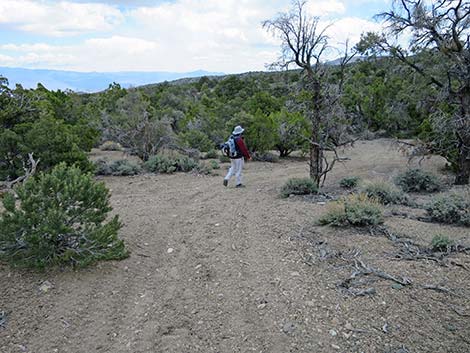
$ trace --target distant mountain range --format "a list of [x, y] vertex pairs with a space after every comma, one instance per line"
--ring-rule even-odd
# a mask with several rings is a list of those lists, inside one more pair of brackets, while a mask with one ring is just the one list
[[62, 90], [69, 89], [78, 92], [97, 92], [106, 89], [111, 83], [115, 82], [126, 88], [130, 87], [175, 80], [183, 78], [191, 78], [195, 77], [224, 75], [224, 73], [216, 72], [209, 72], [201, 70], [183, 73], [167, 72], [80, 72], [53, 70], [0, 67], [0, 75], [8, 78], [10, 86], [14, 87], [17, 83], [22, 85], [25, 88], [35, 88], [39, 82], [49, 90]]

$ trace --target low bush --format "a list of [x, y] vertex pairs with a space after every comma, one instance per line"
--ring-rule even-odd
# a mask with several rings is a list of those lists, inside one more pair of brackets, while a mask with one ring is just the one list
[[210, 164], [200, 162], [194, 170], [199, 174], [205, 175], [209, 175], [211, 174], [213, 169]]
[[218, 152], [215, 150], [211, 150], [209, 151], [204, 155], [204, 159], [217, 159], [219, 156]]
[[109, 192], [103, 183], [97, 183], [91, 174], [85, 174], [76, 167], [68, 167], [64, 164], [59, 164], [49, 173], [42, 173], [17, 187], [16, 191], [18, 202], [12, 194], [7, 194], [3, 200], [4, 211], [0, 215], [0, 257], [15, 266], [43, 268], [56, 265], [70, 265], [84, 266], [99, 260], [121, 259], [128, 256], [123, 241], [117, 238], [117, 232], [122, 227], [117, 215], [106, 222], [111, 208], [109, 201]]
[[111, 174], [115, 176], [130, 176], [139, 174], [143, 171], [140, 165], [134, 162], [127, 160], [116, 160], [110, 164]]
[[171, 157], [163, 155], [156, 155], [149, 158], [144, 164], [145, 169], [151, 172], [158, 173], [166, 173], [168, 174], [179, 171], [184, 172], [189, 172], [194, 170], [199, 167], [199, 163], [194, 159], [190, 157], [186, 156]]
[[162, 155], [157, 155], [150, 157], [144, 164], [144, 168], [150, 172], [157, 173], [167, 173], [169, 174], [175, 172], [177, 169], [175, 163], [175, 161], [166, 156]]
[[230, 158], [225, 155], [223, 155], [223, 154], [219, 156], [219, 161], [222, 163], [229, 163], [231, 162]]
[[439, 252], [444, 252], [448, 251], [451, 247], [455, 245], [454, 243], [448, 236], [439, 234], [434, 236], [431, 242], [430, 246], [432, 251]]
[[287, 181], [281, 189], [281, 197], [286, 198], [292, 195], [305, 195], [314, 194], [318, 193], [318, 187], [316, 183], [312, 179], [308, 178], [292, 178]]
[[408, 204], [409, 202], [407, 196], [398, 188], [394, 185], [388, 182], [384, 181], [373, 181], [375, 182], [370, 182], [364, 185], [362, 192], [366, 194], [369, 198], [373, 198], [385, 205], [390, 204]]
[[432, 220], [437, 222], [451, 224], [455, 224], [467, 226], [470, 226], [470, 193], [457, 194], [456, 193], [445, 195], [441, 195], [434, 197], [432, 201], [425, 206], [426, 211]]
[[352, 194], [338, 201], [329, 204], [328, 207], [327, 213], [318, 220], [321, 225], [344, 226], [368, 226], [382, 224], [383, 222], [383, 212], [382, 207], [378, 201], [369, 197], [365, 194]]
[[211, 160], [209, 163], [210, 167], [214, 170], [220, 169], [220, 164], [215, 160]]
[[123, 149], [123, 148], [119, 143], [111, 141], [105, 141], [100, 147], [101, 150], [106, 151], [122, 151]]
[[347, 189], [351, 189], [357, 187], [360, 181], [360, 178], [356, 176], [348, 176], [350, 177], [346, 177], [340, 180], [339, 185], [343, 188]]
[[111, 170], [109, 162], [105, 159], [99, 159], [94, 162], [95, 175], [101, 175], [105, 176], [110, 175], [112, 174], [112, 170]]
[[442, 189], [442, 185], [438, 178], [434, 175], [421, 169], [410, 169], [405, 172], [399, 175], [395, 179], [395, 184], [399, 186], [403, 191], [408, 192], [434, 192], [438, 191]]
[[279, 156], [269, 152], [265, 152], [263, 153], [257, 153], [253, 154], [252, 158], [254, 162], [255, 161], [262, 162], [275, 163], [279, 162]]

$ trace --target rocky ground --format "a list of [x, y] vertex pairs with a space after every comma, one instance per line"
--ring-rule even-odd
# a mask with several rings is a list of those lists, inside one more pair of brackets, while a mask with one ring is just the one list
[[[0, 263], [0, 352], [113, 352], [364, 352], [470, 352], [470, 256], [465, 253], [453, 254], [440, 262], [427, 258], [407, 261], [396, 259], [401, 243], [392, 241], [389, 234], [398, 235], [427, 247], [435, 234], [445, 234], [459, 243], [470, 245], [470, 229], [422, 222], [421, 210], [392, 206], [386, 208], [386, 234], [356, 229], [338, 229], [317, 226], [315, 222], [327, 206], [322, 198], [279, 198], [279, 189], [288, 178], [308, 175], [306, 161], [288, 160], [277, 164], [249, 163], [245, 171], [246, 189], [223, 188], [222, 177], [226, 164], [217, 176], [197, 176], [192, 174], [150, 175], [104, 178], [112, 193], [112, 205], [126, 226], [120, 232], [132, 254], [128, 259], [117, 262], [105, 262], [85, 269], [41, 272], [14, 270]], [[325, 191], [337, 197], [342, 192], [337, 186], [338, 180], [347, 175], [357, 175], [365, 179], [390, 178], [406, 168], [406, 159], [386, 140], [358, 142], [354, 149], [344, 151], [351, 161], [344, 165], [338, 165], [327, 181]], [[439, 173], [444, 164], [440, 159], [423, 161], [423, 167]], [[433, 196], [411, 196], [420, 203]]]

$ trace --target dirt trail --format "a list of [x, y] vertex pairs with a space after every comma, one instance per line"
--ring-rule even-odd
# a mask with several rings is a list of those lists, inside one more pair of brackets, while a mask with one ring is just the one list
[[[423, 299], [440, 300], [443, 294], [415, 289], [395, 291], [384, 280], [376, 297], [350, 298], [338, 291], [337, 282], [351, 273], [343, 263], [318, 261], [314, 246], [326, 241], [344, 252], [359, 247], [366, 258], [391, 271], [407, 271], [413, 279], [435, 270], [433, 279], [441, 277], [462, 288], [462, 295], [468, 296], [470, 277], [463, 268], [442, 269], [427, 263], [381, 263], [383, 255], [390, 247], [385, 239], [368, 237], [353, 231], [339, 231], [311, 226], [325, 206], [300, 199], [281, 200], [277, 196], [279, 188], [289, 177], [306, 175], [306, 163], [289, 161], [278, 164], [251, 163], [246, 168], [245, 189], [223, 188], [221, 177], [202, 177], [182, 174], [105, 179], [113, 194], [112, 203], [125, 225], [121, 233], [131, 251], [131, 256], [124, 261], [103, 263], [85, 270], [42, 273], [15, 271], [0, 265], [0, 309], [9, 312], [6, 328], [0, 328], [0, 352], [310, 352], [395, 352], [404, 347], [414, 352], [470, 352], [468, 319], [444, 308], [446, 304], [430, 304]], [[364, 143], [349, 153], [355, 162], [346, 168], [340, 166], [330, 180], [331, 186], [342, 176], [351, 173], [365, 177], [391, 173], [403, 167], [403, 158], [380, 141]], [[465, 300], [450, 298], [449, 303], [456, 305], [461, 314], [470, 312]], [[38, 287], [46, 279], [55, 286], [46, 293], [39, 292]], [[454, 228], [457, 237], [469, 239], [468, 229]], [[376, 165], [388, 153], [386, 168]], [[390, 225], [406, 228], [405, 219]], [[462, 255], [459, 261], [470, 266], [469, 258]], [[388, 333], [383, 332], [384, 323], [391, 327]]]

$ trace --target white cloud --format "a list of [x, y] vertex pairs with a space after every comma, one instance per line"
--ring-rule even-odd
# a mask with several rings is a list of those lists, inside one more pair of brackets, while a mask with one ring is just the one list
[[344, 1], [332, 0], [328, 1], [320, 0], [310, 0], [306, 5], [306, 9], [311, 15], [318, 16], [322, 16], [334, 14], [341, 14], [346, 11], [346, 7]]
[[75, 35], [86, 32], [103, 31], [110, 31], [124, 20], [124, 15], [115, 7], [103, 4], [79, 3], [74, 3], [69, 1], [51, 2], [24, 0], [1, 0], [0, 5], [0, 24], [6, 24], [13, 28], [32, 33], [53, 36], [60, 36]]
[[[43, 68], [56, 68], [83, 71], [189, 71], [199, 69], [231, 73], [265, 69], [265, 65], [275, 61], [280, 51], [280, 42], [261, 27], [261, 22], [289, 9], [291, 0], [176, 0], [172, 2], [163, 2], [159, 5], [134, 7], [121, 11], [114, 6], [97, 3], [74, 3], [70, 0], [57, 2], [50, 0], [0, 0], [0, 24], [42, 34], [60, 36], [89, 32], [93, 34], [93, 38], [73, 42], [68, 40], [66, 45], [53, 44], [45, 38], [40, 43], [26, 44], [0, 44], [0, 61], [7, 65]], [[345, 17], [345, 11], [354, 0], [311, 0], [308, 4], [310, 14], [323, 15], [334, 21], [328, 33], [334, 46], [342, 45], [348, 37], [354, 45], [363, 31], [377, 29], [378, 24], [356, 17]], [[390, 0], [366, 0], [379, 2]]]

